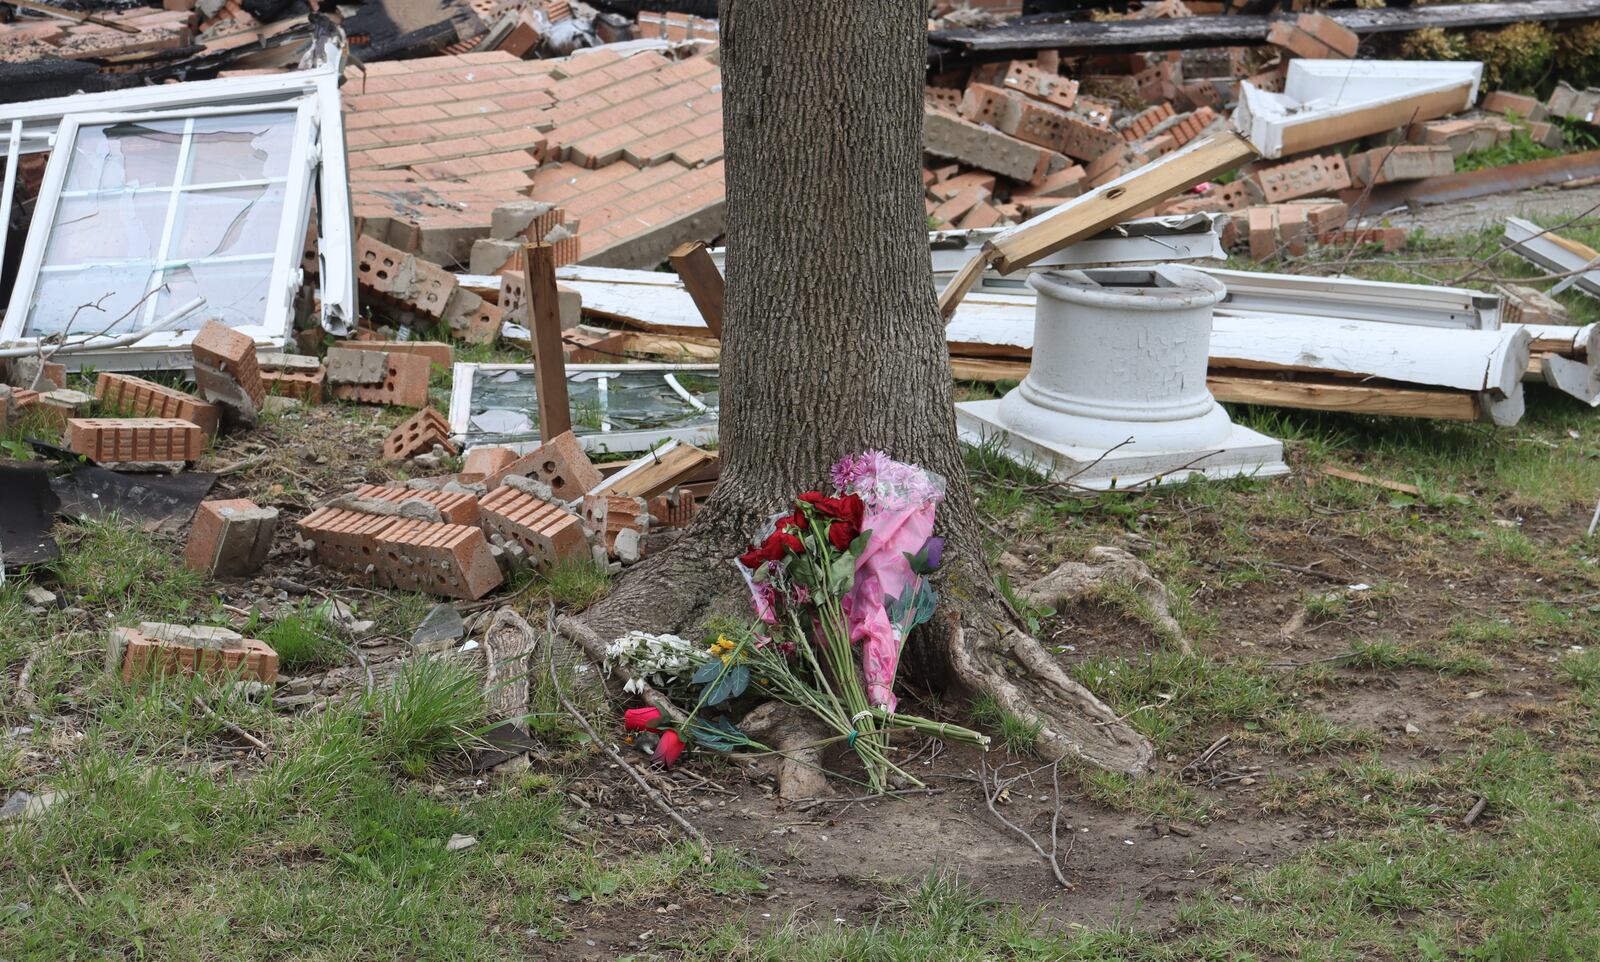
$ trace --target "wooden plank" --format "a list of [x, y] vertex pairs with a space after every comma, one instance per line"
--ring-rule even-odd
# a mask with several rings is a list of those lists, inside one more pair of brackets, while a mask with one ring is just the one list
[[673, 442], [634, 461], [624, 470], [612, 476], [595, 491], [599, 493], [649, 499], [698, 477], [705, 471], [708, 464], [717, 460], [716, 454], [682, 442]]
[[1330, 466], [1325, 466], [1320, 470], [1326, 475], [1360, 484], [1379, 487], [1388, 490], [1415, 496], [1422, 494], [1418, 486], [1375, 477], [1358, 472]]
[[1009, 273], [1150, 208], [1209, 177], [1234, 168], [1257, 155], [1249, 141], [1231, 130], [1214, 134], [1145, 165], [1022, 224], [993, 236], [987, 246], [995, 252], [994, 267], [1002, 273]]
[[1207, 377], [1208, 387], [1217, 401], [1360, 414], [1417, 417], [1443, 420], [1480, 421], [1480, 405], [1477, 395], [1467, 392], [1373, 385], [1356, 382], [1340, 383], [1330, 380], [1284, 380], [1213, 371]]
[[1277, 155], [1283, 157], [1348, 141], [1457, 113], [1471, 106], [1470, 92], [1473, 86], [1469, 81], [1444, 90], [1431, 92], [1415, 97], [1378, 102], [1366, 107], [1355, 107], [1325, 119], [1319, 118], [1316, 111], [1309, 111], [1304, 119], [1288, 118], [1281, 123], [1281, 148]]
[[1003, 380], [1014, 380], [1019, 381], [1026, 377], [1030, 367], [1030, 362], [951, 356], [950, 361], [953, 378], [957, 380], [992, 382]]
[[571, 430], [571, 416], [568, 397], [558, 292], [556, 287], [554, 250], [551, 244], [540, 242], [523, 246], [526, 285], [530, 304], [528, 320], [534, 350], [535, 382], [541, 440], [549, 440]]
[[712, 337], [721, 341], [725, 302], [725, 288], [724, 279], [702, 241], [691, 241], [672, 251], [668, 259], [681, 279], [705, 321]]
[[[950, 48], [984, 56], [1044, 49], [1093, 51], [1098, 53], [1188, 49], [1263, 44], [1274, 20], [1294, 20], [1294, 14], [1275, 16], [1211, 16], [1165, 19], [1051, 23], [1019, 22], [996, 27], [945, 30], [930, 32], [931, 58]], [[1323, 9], [1318, 12], [1360, 35], [1418, 30], [1427, 27], [1457, 29], [1515, 23], [1600, 18], [1600, 0], [1516, 0], [1509, 2], [1470, 4], [1443, 4], [1367, 9]]]
[[621, 350], [637, 354], [650, 354], [677, 360], [701, 362], [719, 360], [721, 351], [720, 344], [711, 338], [677, 336], [648, 333], [627, 333], [623, 338]]

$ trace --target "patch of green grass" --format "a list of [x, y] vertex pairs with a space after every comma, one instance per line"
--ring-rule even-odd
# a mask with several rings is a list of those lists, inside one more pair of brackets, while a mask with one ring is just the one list
[[1517, 632], [1511, 624], [1500, 619], [1454, 619], [1445, 630], [1445, 638], [1450, 641], [1477, 646], [1504, 646], [1516, 640]]
[[271, 646], [278, 655], [281, 669], [290, 672], [298, 672], [338, 664], [346, 657], [347, 651], [339, 636], [339, 630], [322, 608], [302, 603], [289, 615], [275, 619], [270, 624], [254, 630], [254, 635]]
[[1573, 652], [1563, 655], [1557, 664], [1558, 671], [1564, 679], [1582, 691], [1588, 693], [1600, 692], [1600, 648], [1593, 648], [1578, 652]]
[[486, 710], [479, 676], [453, 657], [419, 655], [408, 658], [390, 688], [372, 694], [374, 715], [373, 734], [381, 759], [397, 763], [415, 776], [447, 754], [457, 753], [477, 743]]
[[1315, 622], [1323, 622], [1337, 620], [1348, 614], [1351, 606], [1349, 595], [1343, 592], [1309, 592], [1302, 596], [1302, 603], [1309, 619]]
[[1297, 710], [1288, 710], [1272, 717], [1265, 728], [1291, 757], [1300, 757], [1329, 754], [1370, 747], [1376, 743], [1376, 735], [1369, 731], [1350, 729], [1313, 713]]
[[982, 731], [994, 734], [1002, 747], [1013, 754], [1032, 755], [1036, 740], [1043, 727], [1042, 721], [1021, 718], [1005, 710], [991, 694], [981, 693], [972, 700], [969, 710], [973, 721]]
[[1463, 172], [1498, 167], [1555, 156], [1560, 152], [1533, 141], [1524, 127], [1518, 126], [1510, 138], [1486, 149], [1468, 152], [1454, 159], [1456, 172]]
[[536, 596], [568, 609], [582, 609], [602, 597], [610, 589], [611, 577], [604, 567], [587, 557], [567, 559], [532, 574], [528, 583]]
[[1113, 657], [1089, 658], [1072, 668], [1073, 677], [1099, 696], [1161, 750], [1179, 750], [1203, 747], [1210, 726], [1221, 721], [1263, 721], [1287, 703], [1276, 678], [1256, 667], [1161, 650], [1136, 659]]
[[1080, 783], [1084, 795], [1118, 811], [1137, 811], [1153, 817], [1194, 822], [1202, 821], [1209, 815], [1209, 807], [1192, 788], [1165, 774], [1150, 774], [1136, 777], [1116, 772], [1086, 768], [1080, 774]]
[[1416, 644], [1403, 645], [1391, 640], [1361, 640], [1353, 643], [1351, 656], [1344, 663], [1349, 667], [1386, 671], [1406, 669], [1424, 669], [1462, 675], [1485, 674], [1492, 670], [1492, 665], [1484, 658], [1475, 654], [1456, 652], [1437, 652]]
[[157, 621], [178, 621], [193, 616], [200, 606], [202, 576], [175, 562], [175, 550], [163, 545], [151, 535], [113, 520], [80, 522], [65, 535], [62, 555], [50, 567], [62, 589], [77, 605], [104, 613], [110, 620]]

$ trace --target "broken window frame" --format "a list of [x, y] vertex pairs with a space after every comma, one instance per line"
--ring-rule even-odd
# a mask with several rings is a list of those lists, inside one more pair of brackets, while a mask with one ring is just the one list
[[[453, 366], [453, 383], [449, 409], [449, 422], [453, 438], [464, 450], [483, 445], [505, 446], [523, 455], [540, 446], [536, 423], [531, 437], [512, 439], [504, 435], [482, 435], [474, 433], [471, 426], [472, 399], [476, 377], [480, 372], [486, 376], [509, 371], [536, 377], [537, 365], [525, 363], [496, 363], [456, 362]], [[586, 451], [604, 453], [630, 453], [648, 451], [664, 441], [676, 440], [695, 445], [713, 444], [718, 440], [718, 423], [714, 419], [709, 423], [675, 427], [628, 430], [609, 430], [602, 426], [601, 432], [577, 434], [577, 439]], [[701, 407], [674, 381], [673, 374], [718, 373], [719, 364], [634, 363], [618, 364], [567, 364], [566, 369], [568, 382], [589, 379], [597, 375], [660, 374], [665, 384], [692, 406]]]
[[[67, 179], [77, 158], [80, 131], [116, 124], [173, 121], [185, 124], [176, 155], [173, 184], [145, 189], [167, 195], [161, 237], [132, 330], [151, 324], [156, 319], [163, 275], [182, 266], [172, 249], [174, 226], [184, 212], [185, 201], [206, 191], [283, 184], [283, 196], [274, 243], [267, 253], [224, 256], [227, 261], [267, 264], [270, 269], [262, 324], [229, 325], [259, 342], [282, 344], [288, 338], [294, 298], [302, 280], [300, 262], [310, 214], [312, 99], [303, 98], [269, 106], [243, 105], [164, 112], [72, 115], [64, 118], [56, 133], [54, 149], [44, 176], [12, 298], [12, 306], [0, 335], [7, 340], [31, 341], [52, 332], [32, 332], [34, 300], [46, 271], [92, 266], [80, 263], [49, 264], [45, 256], [64, 200], [93, 192], [67, 189]], [[194, 122], [208, 118], [281, 113], [284, 123], [292, 126], [290, 155], [283, 177], [265, 177], [226, 183], [195, 184], [186, 182], [195, 142]], [[156, 331], [138, 342], [142, 350], [186, 349], [196, 331]], [[112, 318], [80, 315], [79, 328], [66, 335], [90, 333]], [[197, 262], [218, 262], [219, 258], [208, 256], [188, 259]], [[111, 330], [107, 338], [130, 332]], [[71, 305], [56, 305], [57, 309], [71, 309]], [[197, 318], [207, 317], [204, 307]], [[99, 192], [116, 195], [115, 189]]]
[[[294, 296], [303, 284], [302, 254], [315, 199], [320, 312], [315, 320], [336, 337], [348, 334], [358, 314], [352, 213], [339, 86], [338, 50], [324, 45], [321, 66], [283, 74], [198, 81], [0, 105], [0, 146], [7, 160], [0, 182], [0, 197], [13, 194], [21, 155], [48, 149], [52, 151], [34, 217], [23, 243], [21, 268], [0, 331], [0, 346], [32, 347], [39, 339], [22, 336], [38, 274], [31, 266], [41, 261], [60, 192], [49, 192], [53, 169], [64, 178], [68, 152], [53, 149], [99, 118], [145, 119], [296, 110], [298, 124], [289, 173], [299, 192], [285, 188], [284, 207], [296, 212], [297, 233], [283, 227], [275, 245], [269, 302], [273, 307], [261, 326], [240, 327], [265, 348], [282, 349], [290, 338], [295, 317]], [[185, 370], [192, 365], [188, 346], [195, 332], [158, 332], [133, 344], [97, 352], [93, 348], [57, 355], [73, 371], [86, 366], [111, 371], [158, 369]], [[9, 240], [0, 232], [0, 246]], [[279, 317], [275, 304], [284, 303]]]

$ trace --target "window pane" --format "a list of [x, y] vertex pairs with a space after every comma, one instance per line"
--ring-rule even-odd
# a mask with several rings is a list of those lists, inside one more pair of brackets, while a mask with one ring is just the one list
[[172, 330], [195, 330], [208, 320], [216, 319], [229, 326], [261, 324], [265, 316], [272, 264], [268, 258], [257, 262], [214, 264], [198, 263], [168, 270], [164, 276], [168, 289], [157, 295], [155, 316], [159, 317], [197, 296], [205, 297], [208, 303]]
[[284, 185], [276, 184], [267, 186], [184, 192], [180, 196], [168, 261], [231, 255], [272, 253], [276, 246], [283, 209]]
[[258, 114], [195, 118], [187, 184], [219, 183], [286, 176], [295, 127], [295, 114], [286, 110]]
[[[29, 336], [61, 332], [71, 323], [70, 332], [74, 334], [93, 334], [107, 329], [113, 320], [128, 312], [134, 311], [107, 331], [111, 336], [136, 330], [143, 312], [134, 308], [144, 294], [150, 274], [148, 266], [137, 264], [103, 264], [78, 269], [42, 272], [39, 276], [32, 308], [25, 331]], [[89, 307], [77, 311], [78, 306], [99, 301], [99, 310]]]
[[185, 120], [176, 119], [81, 127], [78, 132], [65, 184], [65, 190], [115, 190], [125, 187], [169, 187], [173, 183]]
[[136, 192], [107, 192], [61, 199], [46, 248], [44, 263], [55, 266], [135, 261], [152, 264], [160, 244], [170, 193], [145, 190]]

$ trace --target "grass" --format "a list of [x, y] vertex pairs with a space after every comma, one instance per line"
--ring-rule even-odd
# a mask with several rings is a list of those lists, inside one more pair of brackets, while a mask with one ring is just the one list
[[337, 664], [346, 658], [347, 651], [339, 636], [339, 629], [321, 608], [307, 604], [300, 604], [292, 613], [246, 633], [269, 644], [278, 655], [281, 669], [293, 673]]
[[375, 718], [372, 735], [382, 760], [394, 762], [413, 775], [418, 775], [445, 756], [462, 751], [476, 744], [487, 713], [480, 678], [462, 662], [450, 656], [422, 656], [408, 658], [390, 687], [370, 697]]
[[1014, 754], [1031, 755], [1035, 741], [1043, 726], [1042, 721], [1020, 718], [1002, 708], [994, 697], [987, 693], [979, 693], [968, 708], [974, 724], [997, 740], [1001, 747]]

